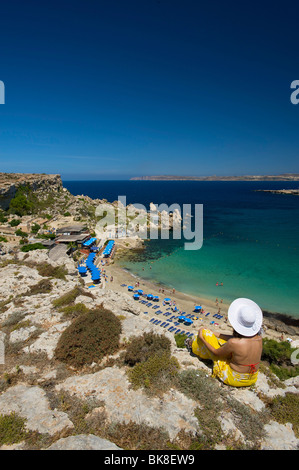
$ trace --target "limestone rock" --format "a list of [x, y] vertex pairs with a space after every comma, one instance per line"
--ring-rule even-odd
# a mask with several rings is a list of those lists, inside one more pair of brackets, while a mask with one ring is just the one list
[[62, 383], [56, 386], [57, 391], [65, 390], [71, 394], [83, 399], [87, 396], [94, 396], [97, 400], [105, 402], [105, 409], [109, 420], [113, 422], [128, 422], [133, 421], [137, 423], [144, 423], [152, 427], [164, 427], [172, 439], [183, 429], [187, 432], [195, 433], [198, 432], [198, 422], [194, 415], [194, 409], [198, 406], [196, 402], [190, 399], [183, 394], [173, 389], [163, 395], [163, 398], [154, 397], [149, 399], [146, 394], [139, 389], [135, 390], [131, 389], [125, 371], [114, 367], [108, 367], [99, 372], [82, 376], [71, 377], [67, 379]]
[[23, 349], [25, 353], [41, 352], [45, 352], [50, 360], [54, 357], [54, 352], [56, 348], [59, 339], [63, 331], [70, 325], [69, 321], [63, 323], [52, 326], [49, 330], [42, 333], [36, 341], [31, 345], [27, 346]]
[[10, 388], [0, 396], [0, 408], [2, 414], [9, 414], [13, 412], [26, 419], [26, 426], [28, 430], [37, 431], [41, 433], [48, 433], [52, 435], [66, 428], [72, 428], [73, 424], [69, 419], [66, 413], [50, 409], [48, 400], [45, 393], [40, 387], [34, 386], [32, 387], [25, 384], [20, 384]]
[[113, 443], [105, 439], [103, 439], [91, 434], [87, 435], [83, 434], [79, 434], [81, 435], [72, 436], [65, 438], [60, 439], [45, 450], [123, 450], [117, 446]]
[[13, 331], [10, 335], [10, 342], [14, 343], [22, 341], [26, 341], [37, 328], [35, 326], [31, 326], [29, 327], [21, 328]]
[[261, 447], [262, 450], [298, 450], [299, 443], [299, 439], [296, 438], [290, 423], [280, 424], [271, 420], [269, 424], [265, 425], [265, 429], [267, 436], [263, 439]]
[[103, 307], [109, 309], [116, 314], [120, 314], [123, 312], [129, 312], [135, 315], [140, 315], [141, 311], [140, 305], [133, 300], [129, 295], [125, 293], [119, 294], [110, 290], [106, 290], [103, 295], [101, 291], [97, 291], [97, 300], [103, 303]]

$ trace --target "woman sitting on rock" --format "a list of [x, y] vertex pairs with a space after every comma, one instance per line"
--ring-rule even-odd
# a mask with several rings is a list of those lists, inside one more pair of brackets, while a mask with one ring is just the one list
[[262, 338], [260, 334], [263, 317], [260, 307], [254, 302], [248, 299], [241, 298], [235, 300], [230, 306], [228, 310], [228, 319], [234, 331], [232, 336], [224, 335], [218, 333], [214, 333], [208, 329], [201, 327], [196, 338], [192, 341], [186, 339], [186, 345], [189, 351], [203, 359], [210, 359], [214, 362], [213, 369], [213, 377], [217, 377], [224, 383], [235, 387], [250, 386], [256, 382], [258, 375], [258, 370], [262, 352]]

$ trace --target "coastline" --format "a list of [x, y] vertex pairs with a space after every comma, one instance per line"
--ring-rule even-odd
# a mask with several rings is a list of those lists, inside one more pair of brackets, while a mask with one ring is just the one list
[[[216, 298], [212, 300], [211, 296], [207, 296], [203, 293], [195, 294], [189, 292], [177, 291], [176, 293], [180, 295], [179, 300], [183, 301], [188, 299], [188, 305], [190, 309], [190, 303], [194, 302], [194, 305], [202, 305], [207, 308], [204, 310], [210, 309], [213, 311], [213, 315], [217, 313], [219, 306], [221, 309], [220, 315], [226, 315], [231, 302], [224, 299], [220, 304], [221, 294], [219, 291], [219, 302], [216, 306]], [[140, 284], [146, 285], [151, 289], [156, 292], [154, 295], [157, 295], [157, 291], [162, 288], [170, 295], [174, 288], [156, 279], [143, 277], [130, 271], [130, 269], [121, 264], [120, 260], [126, 259], [129, 254], [124, 251], [122, 251], [121, 255], [116, 257], [113, 261], [113, 264], [118, 266], [119, 269], [123, 269], [124, 272], [131, 276], [131, 283], [135, 282], [139, 280]], [[263, 308], [262, 309], [264, 318], [274, 325], [283, 324], [298, 329], [297, 334], [299, 334], [299, 318], [283, 312], [273, 311]], [[131, 261], [144, 247], [131, 247], [129, 258]]]
[[[132, 273], [123, 266], [120, 265], [119, 260], [114, 260], [105, 266], [107, 276], [107, 280], [105, 288], [120, 293], [129, 293], [127, 286], [130, 285], [137, 289], [141, 289], [147, 294], [158, 295], [161, 300], [157, 303], [164, 312], [167, 305], [163, 309], [162, 304], [164, 298], [169, 297], [175, 304], [181, 312], [185, 312], [194, 316], [194, 322], [192, 326], [188, 327], [183, 326], [185, 330], [196, 334], [198, 329], [202, 326], [213, 329], [219, 330], [225, 334], [232, 334], [232, 329], [227, 319], [228, 303], [221, 303], [219, 298], [218, 304], [214, 301], [203, 296], [197, 296], [174, 290], [170, 287], [153, 280], [148, 280]], [[299, 339], [299, 320], [279, 313], [263, 311], [264, 318], [263, 325], [263, 332], [268, 336], [279, 341], [283, 335], [294, 340]], [[202, 305], [204, 313], [195, 313], [194, 310], [195, 305]], [[148, 311], [149, 316], [156, 317], [155, 311], [144, 307], [143, 311]], [[214, 317], [214, 315], [218, 315], [219, 308], [222, 318]], [[112, 275], [114, 281], [110, 281]], [[164, 292], [161, 292], [163, 288]]]

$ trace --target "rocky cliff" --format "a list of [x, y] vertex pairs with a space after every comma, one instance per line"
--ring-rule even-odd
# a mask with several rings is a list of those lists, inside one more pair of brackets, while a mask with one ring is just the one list
[[35, 174], [13, 173], [0, 173], [0, 208], [4, 210], [8, 209], [10, 202], [15, 196], [18, 188], [27, 186], [30, 189], [36, 192], [58, 192], [62, 190], [63, 186], [60, 175], [56, 174]]

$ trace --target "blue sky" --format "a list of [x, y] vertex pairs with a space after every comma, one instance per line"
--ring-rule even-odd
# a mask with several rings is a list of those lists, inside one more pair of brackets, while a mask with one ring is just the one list
[[299, 172], [299, 107], [290, 103], [291, 81], [299, 79], [298, 42], [298, 5], [266, 1], [237, 2], [233, 1], [149, 0], [19, 1], [2, 2], [0, 20], [0, 79], [5, 83], [5, 104], [0, 106], [0, 171], [60, 173], [63, 179], [127, 179], [133, 176], [158, 174], [209, 175], [276, 174], [286, 172]]

